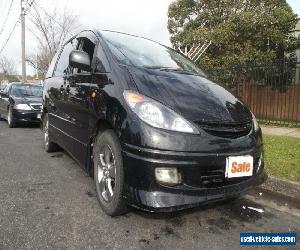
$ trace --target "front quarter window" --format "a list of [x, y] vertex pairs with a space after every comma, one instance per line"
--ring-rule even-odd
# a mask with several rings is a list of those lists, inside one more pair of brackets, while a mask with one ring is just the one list
[[68, 72], [69, 64], [69, 56], [73, 49], [74, 49], [70, 40], [63, 48], [63, 49], [60, 54], [54, 72], [54, 76], [58, 76], [61, 77]]
[[56, 53], [53, 58], [50, 65], [49, 66], [48, 70], [46, 74], [45, 78], [51, 78], [53, 76], [53, 72], [58, 58], [58, 54], [60, 53]]

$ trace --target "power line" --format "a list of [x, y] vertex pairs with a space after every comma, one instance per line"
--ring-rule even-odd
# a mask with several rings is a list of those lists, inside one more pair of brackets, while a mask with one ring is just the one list
[[[18, 19], [14, 25], [13, 28], [10, 33], [7, 39], [4, 43], [2, 47], [1, 46], [0, 55], [1, 55], [8, 43], [12, 35], [21, 19], [21, 14]], [[28, 13], [30, 9], [30, 7], [33, 5], [31, 4], [30, 4], [25, 11], [25, 13]], [[35, 1], [36, 0], [32, 0], [32, 3]]]
[[39, 9], [43, 11], [48, 17], [62, 28], [64, 28], [61, 23], [60, 23], [56, 20], [52, 17], [54, 16], [52, 16], [43, 8], [37, 3], [35, 3], [35, 6], [40, 8]]
[[0, 55], [1, 55], [6, 46], [12, 35], [14, 31], [17, 26], [17, 25], [20, 21], [20, 16], [19, 18], [15, 24], [7, 39], [4, 43], [4, 44], [1, 49], [0, 51]]
[[1, 35], [3, 31], [7, 21], [12, 8], [12, 6], [14, 2], [14, 0], [12, 0], [10, 5], [9, 8], [9, 9], [4, 22], [0, 31], [0, 35]]
[[[59, 26], [61, 27], [59, 28], [65, 29], [65, 27], [54, 18], [43, 8], [36, 2], [35, 1], [35, 6], [38, 7], [39, 7], [39, 9], [43, 11], [47, 16]], [[71, 36], [75, 36], [74, 35], [71, 31], [70, 34]], [[34, 1], [36, 0], [32, 0]]]
[[0, 10], [1, 14], [0, 12], [0, 16], [1, 24], [4, 20], [4, 16], [5, 16], [7, 1], [9, 0], [3, 0], [2, 3], [3, 3]]
[[26, 36], [25, 19], [25, 0], [21, 0], [21, 50], [22, 58], [21, 63], [22, 61], [22, 81], [25, 82], [26, 82]]
[[4, 0], [0, 0], [0, 10], [1, 8], [3, 1]]
[[31, 2], [30, 2], [27, 0], [26, 2], [28, 6], [26, 10], [25, 9], [25, 14], [28, 14], [31, 7], [35, 2], [37, 0], [31, 0]]
[[4, 11], [4, 13], [6, 8], [7, 2], [9, 0], [3, 0], [3, 8], [2, 8]]

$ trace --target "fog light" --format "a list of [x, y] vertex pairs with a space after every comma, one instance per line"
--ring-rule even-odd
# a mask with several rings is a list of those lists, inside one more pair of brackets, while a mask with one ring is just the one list
[[181, 174], [179, 173], [178, 172], [177, 168], [156, 168], [155, 171], [155, 176], [157, 181], [163, 183], [173, 185], [180, 184], [181, 182]]

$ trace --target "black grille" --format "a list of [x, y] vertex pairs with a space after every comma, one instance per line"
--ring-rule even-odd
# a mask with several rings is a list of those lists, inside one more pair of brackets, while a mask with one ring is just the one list
[[228, 185], [237, 184], [250, 178], [252, 177], [243, 177], [228, 179], [225, 178], [225, 172], [223, 171], [221, 171], [218, 173], [212, 171], [210, 172], [202, 173], [201, 179], [202, 185], [202, 187], [209, 188], [213, 188], [222, 187]]
[[225, 181], [225, 175], [224, 171], [220, 170], [216, 170], [214, 171], [208, 171], [201, 174], [201, 182], [202, 186], [207, 187], [207, 188], [212, 187], [223, 186]]
[[[251, 176], [249, 177], [241, 177], [229, 179], [225, 178], [225, 169], [223, 170], [216, 170], [206, 171], [201, 173], [201, 183], [203, 187], [210, 188], [214, 188], [229, 185], [236, 184], [251, 178]], [[253, 171], [254, 175], [256, 173], [259, 160], [259, 158], [255, 158], [253, 164]]]
[[196, 122], [197, 125], [202, 129], [208, 133], [215, 136], [230, 138], [238, 138], [246, 135], [250, 133], [252, 126], [252, 122], [238, 123], [227, 123], [207, 122]]

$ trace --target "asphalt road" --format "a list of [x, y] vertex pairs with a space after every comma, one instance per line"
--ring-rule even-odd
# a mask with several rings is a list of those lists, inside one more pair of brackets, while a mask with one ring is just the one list
[[[207, 206], [187, 211], [170, 214], [151, 214], [134, 210], [124, 216], [113, 218], [106, 216], [100, 208], [95, 193], [93, 182], [69, 156], [63, 152], [48, 154], [43, 151], [43, 137], [40, 130], [36, 127], [17, 128], [9, 129], [5, 121], [0, 121], [0, 249], [146, 249], [240, 249], [239, 242], [239, 232], [283, 232], [291, 230], [296, 230], [300, 236], [300, 218], [289, 213], [284, 213], [270, 207], [260, 205], [243, 197], [235, 201]], [[252, 207], [262, 209], [263, 214], [247, 208]]]

